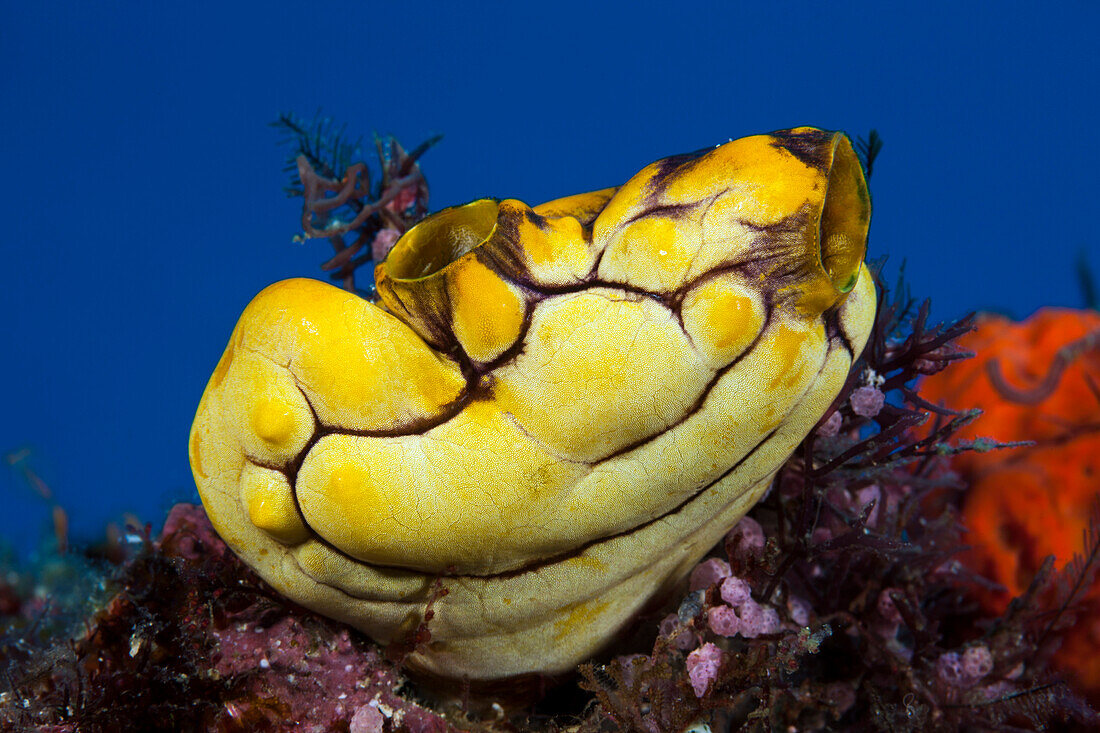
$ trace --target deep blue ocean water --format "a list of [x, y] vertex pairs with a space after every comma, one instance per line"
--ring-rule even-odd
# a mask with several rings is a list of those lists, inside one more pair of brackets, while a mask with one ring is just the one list
[[[913, 293], [931, 296], [941, 319], [982, 307], [1024, 316], [1043, 304], [1081, 305], [1074, 262], [1080, 252], [1100, 270], [1094, 227], [1100, 155], [1092, 128], [1098, 116], [1097, 4], [1079, 1], [1039, 9], [1020, 3], [979, 4], [783, 3], [343, 3], [309, 11], [303, 4], [5, 3], [0, 10], [0, 145], [3, 152], [0, 314], [4, 399], [0, 452], [30, 447], [30, 462], [69, 513], [76, 536], [91, 537], [126, 510], [157, 524], [171, 502], [197, 499], [187, 463], [187, 433], [198, 399], [241, 309], [266, 284], [290, 276], [317, 276], [328, 244], [293, 244], [300, 204], [284, 197], [284, 153], [268, 123], [281, 111], [330, 115], [356, 134], [394, 134], [411, 147], [435, 132], [446, 136], [423, 160], [435, 209], [488, 195], [536, 201], [621, 183], [651, 160], [772, 129], [808, 124], [862, 135], [876, 127], [886, 142], [871, 180], [874, 202], [870, 256], [904, 262]], [[48, 527], [49, 511], [15, 472], [0, 464], [0, 537], [26, 549]]]

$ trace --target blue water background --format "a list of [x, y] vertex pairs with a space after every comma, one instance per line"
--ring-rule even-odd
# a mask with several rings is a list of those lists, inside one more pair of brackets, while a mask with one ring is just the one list
[[[284, 110], [311, 116], [319, 107], [358, 134], [393, 133], [411, 147], [435, 132], [447, 137], [424, 157], [434, 209], [490, 194], [533, 202], [618, 183], [655, 158], [778, 128], [808, 124], [860, 134], [875, 126], [886, 142], [874, 172], [871, 254], [905, 262], [913, 291], [932, 296], [939, 318], [985, 307], [1023, 316], [1044, 304], [1081, 305], [1073, 261], [1080, 250], [1100, 267], [1096, 237], [1099, 6], [1095, 3], [836, 3], [322, 3], [169, 3], [5, 3], [0, 8], [0, 223], [0, 337], [5, 398], [0, 425], [0, 451], [31, 447], [31, 462], [68, 511], [76, 536], [91, 537], [127, 510], [157, 524], [173, 501], [197, 499], [185, 455], [188, 429], [202, 389], [242, 308], [264, 285], [289, 276], [319, 276], [318, 264], [330, 254], [326, 243], [294, 244], [300, 205], [282, 194], [284, 153], [267, 123]], [[48, 527], [48, 508], [6, 467], [0, 466], [0, 536], [25, 549]]]

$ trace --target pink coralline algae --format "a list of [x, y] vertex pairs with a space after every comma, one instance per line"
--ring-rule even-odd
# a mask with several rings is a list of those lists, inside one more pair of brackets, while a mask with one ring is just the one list
[[702, 697], [717, 676], [722, 662], [722, 651], [715, 645], [709, 642], [690, 653], [687, 657], [686, 666], [690, 683], [697, 697]]
[[384, 729], [384, 722], [385, 718], [376, 705], [367, 704], [358, 708], [352, 716], [349, 726], [349, 733], [381, 733]]
[[312, 721], [320, 731], [348, 720], [354, 711], [369, 704], [385, 687], [386, 678], [385, 665], [375, 651], [352, 643], [347, 631], [342, 629], [327, 639], [318, 640], [315, 630], [306, 630], [300, 618], [291, 616], [280, 619], [270, 626], [252, 622], [236, 623], [212, 632], [217, 643], [213, 658], [213, 669], [223, 677], [252, 676], [249, 686], [258, 700], [273, 697], [291, 706], [303, 720]]
[[[249, 728], [264, 717], [269, 730], [328, 731], [347, 726], [358, 733], [383, 731], [382, 719], [390, 719], [391, 730], [400, 727], [425, 733], [442, 733], [453, 728], [434, 713], [398, 697], [395, 691], [402, 681], [373, 644], [358, 636], [353, 638], [347, 627], [318, 621], [313, 615], [288, 608], [261, 614], [247, 608], [208, 629], [212, 640], [211, 673], [227, 680], [237, 680], [235, 700], [225, 705], [223, 716]], [[199, 557], [196, 545], [215, 549], [229, 561], [236, 562], [213, 534], [202, 508], [179, 505], [168, 518], [162, 544], [179, 533], [184, 537], [184, 556]], [[277, 701], [286, 714], [270, 721], [270, 701]]]

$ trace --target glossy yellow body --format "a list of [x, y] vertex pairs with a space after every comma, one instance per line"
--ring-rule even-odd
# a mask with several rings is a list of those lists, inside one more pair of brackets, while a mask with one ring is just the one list
[[409, 231], [375, 271], [381, 306], [320, 282], [290, 279], [265, 289], [245, 310], [202, 398], [191, 434], [191, 464], [207, 512], [226, 542], [273, 586], [298, 603], [354, 625], [383, 643], [400, 637], [419, 622], [438, 578], [448, 593], [434, 602], [430, 641], [411, 662], [437, 675], [486, 679], [568, 669], [606, 644], [648, 600], [673, 584], [758, 500], [781, 465], [835, 398], [872, 325], [876, 294], [863, 260], [870, 207], [861, 168], [843, 134], [800, 128], [740, 140], [650, 164], [621, 187], [561, 199], [533, 208], [515, 200], [482, 200], [440, 212]]

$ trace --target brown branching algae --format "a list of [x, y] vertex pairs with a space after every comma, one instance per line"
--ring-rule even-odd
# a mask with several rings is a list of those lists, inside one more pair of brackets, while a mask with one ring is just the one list
[[622, 186], [529, 206], [515, 200], [485, 199], [439, 212], [406, 232], [375, 272], [380, 305], [314, 280], [287, 280], [267, 288], [246, 308], [204, 393], [190, 436], [191, 464], [205, 507], [224, 540], [274, 588], [300, 604], [357, 627], [382, 643], [396, 642], [418, 627], [431, 603], [430, 641], [413, 652], [409, 664], [435, 674], [479, 680], [568, 670], [603, 647], [647, 602], [680, 580], [768, 488], [773, 476], [835, 400], [868, 336], [875, 314], [875, 287], [863, 260], [871, 206], [860, 162], [843, 134], [801, 128], [743, 139], [650, 164]]

